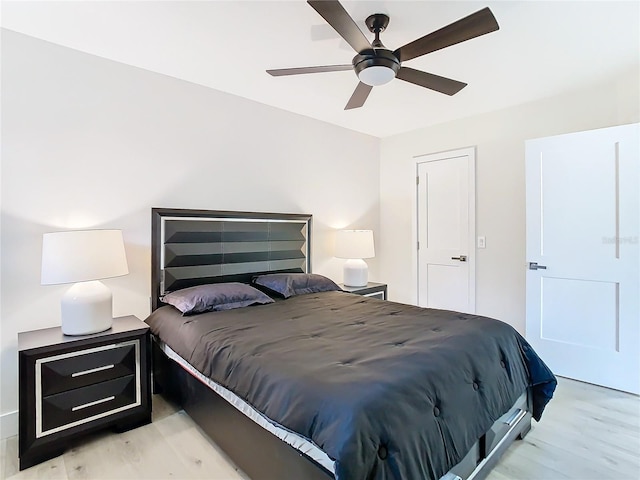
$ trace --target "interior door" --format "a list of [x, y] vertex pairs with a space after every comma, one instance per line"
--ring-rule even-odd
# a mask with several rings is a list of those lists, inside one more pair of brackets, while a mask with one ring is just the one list
[[453, 310], [471, 313], [475, 313], [475, 257], [474, 253], [475, 221], [475, 150], [471, 148], [417, 157], [418, 272], [418, 304], [423, 307]]
[[531, 262], [527, 269], [526, 336], [536, 350], [553, 371], [559, 375], [629, 392], [640, 393], [640, 311], [638, 298], [640, 293], [639, 197], [638, 192], [640, 184], [639, 125], [635, 124], [528, 141], [526, 147], [527, 262]]

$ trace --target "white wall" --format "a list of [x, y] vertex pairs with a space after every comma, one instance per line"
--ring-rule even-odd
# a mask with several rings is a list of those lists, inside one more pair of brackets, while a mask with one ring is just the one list
[[636, 70], [616, 74], [610, 82], [560, 96], [382, 139], [381, 151], [380, 222], [380, 278], [389, 285], [389, 299], [409, 303], [417, 303], [416, 264], [416, 206], [415, 163], [414, 156], [476, 145], [476, 234], [486, 236], [486, 249], [476, 251], [476, 313], [507, 321], [523, 334], [525, 323], [525, 207], [524, 142], [528, 139], [636, 122], [640, 120], [640, 73]]
[[[92, 56], [9, 31], [2, 31], [2, 148], [1, 353], [0, 410], [6, 428], [14, 428], [17, 403], [17, 332], [59, 325], [59, 299], [66, 286], [40, 286], [41, 236], [45, 232], [71, 228], [123, 228], [130, 275], [105, 281], [113, 290], [115, 315], [134, 314], [144, 319], [149, 311], [150, 279], [150, 207], [166, 207], [302, 213], [313, 213], [313, 270], [341, 281], [343, 261], [332, 257], [332, 230], [340, 227], [370, 228], [379, 231], [379, 139], [172, 78]], [[372, 280], [378, 280], [376, 259], [370, 261]]]

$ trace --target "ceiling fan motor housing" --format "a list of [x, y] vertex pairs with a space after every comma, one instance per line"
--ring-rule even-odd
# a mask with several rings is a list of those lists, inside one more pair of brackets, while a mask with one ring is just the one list
[[375, 39], [372, 43], [373, 49], [361, 51], [353, 58], [352, 63], [356, 74], [362, 83], [372, 86], [378, 86], [389, 82], [395, 78], [400, 68], [400, 62], [394, 53], [384, 47], [380, 39], [380, 33], [384, 31], [388, 25], [390, 19], [387, 15], [378, 13], [370, 16], [366, 19], [365, 23], [368, 29], [375, 34]]

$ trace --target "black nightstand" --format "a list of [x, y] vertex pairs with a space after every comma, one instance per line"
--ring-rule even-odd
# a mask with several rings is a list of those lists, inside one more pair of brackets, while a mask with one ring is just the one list
[[148, 325], [133, 316], [114, 318], [112, 328], [104, 332], [83, 336], [64, 336], [60, 327], [18, 333], [19, 372], [19, 453], [21, 470], [63, 453], [71, 441], [84, 434], [107, 427], [114, 427], [118, 432], [151, 422], [150, 361], [150, 335]]
[[346, 286], [343, 284], [339, 284], [340, 288], [347, 292], [370, 297], [386, 300], [387, 296], [387, 284], [369, 282], [366, 286], [360, 287], [356, 287]]

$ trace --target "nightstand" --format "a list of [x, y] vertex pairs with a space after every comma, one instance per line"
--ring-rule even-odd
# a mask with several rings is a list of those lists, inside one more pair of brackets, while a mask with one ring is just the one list
[[369, 282], [366, 286], [360, 287], [356, 287], [346, 286], [343, 284], [339, 284], [340, 288], [347, 292], [370, 297], [386, 300], [387, 296], [387, 284]]
[[87, 433], [110, 426], [120, 432], [151, 422], [150, 361], [150, 335], [148, 325], [133, 316], [114, 318], [112, 327], [104, 332], [83, 336], [65, 336], [59, 327], [18, 333], [19, 374], [19, 457], [21, 470], [63, 453], [70, 442]]

